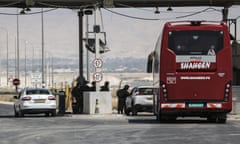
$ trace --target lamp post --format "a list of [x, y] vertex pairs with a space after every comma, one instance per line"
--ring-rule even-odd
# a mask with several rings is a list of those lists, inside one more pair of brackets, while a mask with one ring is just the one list
[[17, 10], [17, 36], [16, 40], [17, 38], [16, 42], [17, 40], [16, 45], [16, 47], [17, 51], [16, 49], [17, 53], [16, 51], [17, 59], [17, 61], [16, 68], [17, 66], [16, 70], [17, 68], [16, 72], [17, 72], [16, 76], [19, 80], [19, 21], [18, 8]]
[[27, 77], [26, 79], [27, 73], [27, 65], [26, 67], [27, 63], [27, 58], [26, 53], [27, 45], [27, 41], [25, 41], [25, 47], [24, 52], [25, 50], [25, 56], [24, 69], [25, 85], [26, 88], [27, 84]]
[[9, 69], [8, 70], [9, 66], [8, 59], [9, 59], [8, 55], [9, 57], [8, 52], [9, 48], [8, 47], [8, 40], [9, 36], [7, 35], [9, 35], [8, 30], [2, 27], [0, 27], [0, 29], [4, 30], [6, 33], [6, 54], [7, 52], [6, 56], [7, 62], [6, 63], [7, 69], [7, 73], [6, 71], [7, 75], [6, 78], [7, 76], [6, 80], [7, 78], [7, 87], [8, 85], [8, 81]]
[[44, 26], [43, 11], [43, 7], [41, 13], [41, 17], [42, 31], [42, 86], [44, 89], [45, 85], [45, 79], [44, 76], [45, 78], [44, 73]]

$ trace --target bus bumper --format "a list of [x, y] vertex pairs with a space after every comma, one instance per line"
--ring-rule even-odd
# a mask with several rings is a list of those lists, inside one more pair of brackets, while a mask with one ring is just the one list
[[213, 114], [217, 114], [222, 113], [220, 114], [232, 112], [231, 111], [232, 109], [232, 104], [227, 103], [229, 102], [225, 102], [219, 103], [220, 102], [214, 103], [215, 102], [205, 103], [199, 103], [193, 102], [195, 103], [186, 102], [188, 103], [167, 103], [161, 104], [161, 106], [160, 111], [162, 115], [187, 116], [195, 116], [206, 117]]

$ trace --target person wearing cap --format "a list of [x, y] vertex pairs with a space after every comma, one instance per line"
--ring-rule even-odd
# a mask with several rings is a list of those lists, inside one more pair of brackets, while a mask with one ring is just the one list
[[123, 114], [123, 110], [125, 106], [126, 97], [130, 95], [129, 91], [128, 93], [129, 85], [125, 85], [123, 89], [119, 89], [117, 92], [118, 102], [118, 114]]

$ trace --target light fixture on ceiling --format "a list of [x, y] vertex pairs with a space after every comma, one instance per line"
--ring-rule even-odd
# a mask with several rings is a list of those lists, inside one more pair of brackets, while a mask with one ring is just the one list
[[28, 6], [27, 8], [23, 8], [20, 12], [20, 14], [26, 14], [26, 12], [30, 12], [31, 10]]
[[160, 14], [159, 7], [156, 7], [156, 9], [154, 13], [156, 14]]
[[32, 10], [28, 7], [24, 9], [28, 12]]
[[20, 14], [26, 14], [25, 9], [24, 7], [20, 12]]
[[167, 11], [173, 11], [172, 7], [170, 5], [167, 9]]

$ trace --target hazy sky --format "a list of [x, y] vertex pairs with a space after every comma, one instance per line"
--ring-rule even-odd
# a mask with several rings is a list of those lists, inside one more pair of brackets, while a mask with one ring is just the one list
[[[166, 21], [187, 20], [212, 20], [217, 21], [222, 19], [221, 11], [222, 7], [216, 7], [206, 10], [207, 7], [191, 7], [177, 8], [173, 7], [173, 11], [167, 13], [166, 8], [159, 8], [161, 14], [154, 14], [155, 8], [138, 8], [110, 9], [110, 10], [123, 14], [140, 18], [153, 19], [160, 19], [158, 20], [141, 20], [118, 15], [115, 14], [104, 9], [102, 9], [103, 31], [107, 32], [107, 41], [110, 51], [103, 55], [103, 57], [133, 57], [146, 58], [149, 53], [154, 49], [155, 43], [163, 25]], [[77, 11], [66, 9], [57, 9], [44, 14], [44, 25], [45, 49], [48, 54], [54, 56], [78, 57], [78, 20]], [[32, 57], [32, 56], [37, 57], [41, 55], [41, 14], [21, 15], [19, 17], [20, 50], [20, 57], [24, 57], [24, 48], [27, 47], [27, 56]], [[17, 24], [16, 25], [17, 15], [5, 15], [8, 14], [17, 14], [17, 8], [1, 8], [0, 11], [0, 54], [1, 58], [6, 58], [6, 29], [9, 33], [9, 56], [14, 58], [16, 32]], [[234, 6], [229, 9], [229, 18], [235, 18], [240, 16], [239, 12], [240, 8], [239, 6]], [[89, 28], [91, 31], [94, 17], [90, 15], [89, 19], [90, 21]], [[29, 13], [39, 12], [42, 10], [40, 9], [34, 9]], [[238, 19], [238, 34], [240, 29]], [[194, 15], [193, 14], [201, 11], [205, 11]], [[84, 27], [86, 25], [84, 19]]]

